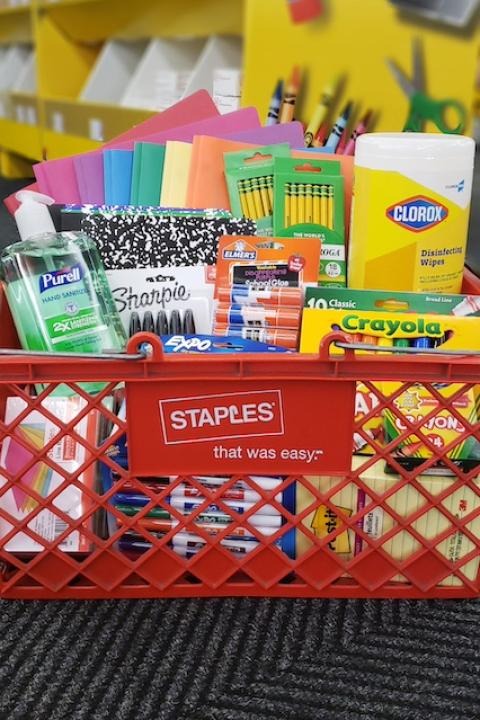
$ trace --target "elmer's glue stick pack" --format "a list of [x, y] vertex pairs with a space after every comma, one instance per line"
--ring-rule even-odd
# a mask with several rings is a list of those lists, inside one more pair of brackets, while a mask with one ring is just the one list
[[355, 190], [349, 253], [348, 282], [349, 288], [446, 293], [458, 293], [461, 289], [466, 248], [472, 186], [475, 144], [472, 138], [455, 135], [412, 133], [377, 133], [361, 135], [357, 143], [355, 161]]
[[318, 276], [321, 243], [318, 238], [301, 239], [293, 238], [248, 238], [225, 237], [220, 240], [218, 254], [215, 292], [217, 301], [213, 334], [254, 340], [290, 349], [297, 349], [302, 315], [304, 286], [315, 283]]

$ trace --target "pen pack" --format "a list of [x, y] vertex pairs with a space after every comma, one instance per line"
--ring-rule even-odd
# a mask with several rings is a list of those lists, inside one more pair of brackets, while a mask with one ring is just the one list
[[95, 213], [87, 214], [82, 219], [81, 228], [96, 244], [106, 270], [122, 269], [155, 268], [176, 266], [214, 265], [216, 261], [218, 242], [219, 238], [225, 235], [236, 235], [247, 236], [256, 234], [256, 226], [253, 220], [246, 219], [236, 219], [229, 215], [220, 216], [204, 214], [170, 214], [166, 215], [142, 211], [104, 214]]
[[212, 328], [214, 284], [209, 280], [213, 267], [197, 265], [192, 267], [174, 267], [127, 270], [108, 270], [106, 274], [114, 299], [125, 329], [130, 336], [141, 331], [154, 332], [158, 335], [182, 333], [196, 333], [209, 334]]
[[276, 158], [274, 162], [274, 234], [279, 237], [289, 237], [304, 238], [320, 237], [322, 245], [320, 270], [318, 280], [322, 285], [342, 287], [346, 286], [345, 217], [344, 179], [341, 173], [341, 164], [337, 161], [298, 160], [290, 158]]
[[237, 217], [249, 218], [256, 221], [259, 234], [266, 236], [273, 236], [274, 176], [274, 160], [278, 157], [290, 157], [290, 146], [286, 143], [263, 147], [259, 149], [225, 153], [224, 157], [226, 178], [232, 212]]
[[222, 288], [234, 286], [246, 286], [253, 290], [272, 288], [302, 288], [308, 284], [314, 285], [317, 281], [320, 258], [321, 242], [319, 238], [302, 239], [298, 238], [283, 238], [237, 237], [225, 236], [220, 239], [218, 247], [216, 279], [216, 298]]

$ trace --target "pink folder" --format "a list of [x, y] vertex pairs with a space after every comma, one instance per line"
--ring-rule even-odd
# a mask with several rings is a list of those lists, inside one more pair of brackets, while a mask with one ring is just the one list
[[302, 123], [297, 121], [289, 123], [279, 124], [269, 126], [264, 126], [257, 128], [244, 130], [224, 136], [227, 139], [231, 139], [239, 142], [243, 142], [261, 145], [270, 145], [280, 143], [288, 143], [291, 148], [300, 148], [304, 147], [304, 131]]
[[77, 178], [81, 204], [86, 204], [103, 205], [105, 197], [104, 180], [104, 161], [102, 152], [91, 152], [73, 157], [74, 172]]
[[[234, 135], [242, 131], [257, 130], [262, 128], [256, 107], [248, 107], [223, 115], [159, 132], [135, 140], [157, 144], [164, 144], [168, 141], [192, 142], [195, 135], [208, 135], [212, 137], [222, 137]], [[134, 140], [116, 144], [116, 149], [134, 149]]]
[[[80, 185], [83, 191], [91, 184], [90, 175], [85, 173], [95, 167], [94, 162], [87, 161], [86, 165], [79, 165], [81, 178], [77, 179], [75, 164], [72, 157], [46, 161], [33, 166], [40, 191], [50, 195], [59, 203], [78, 203], [83, 201], [80, 191]], [[198, 91], [165, 111], [156, 115], [119, 136], [105, 145], [106, 148], [115, 148], [131, 138], [140, 138], [155, 131], [173, 128], [191, 118], [201, 121], [209, 117], [219, 117], [218, 111], [207, 91]], [[103, 197], [98, 194], [99, 179], [93, 181], [95, 193], [88, 193], [89, 197], [97, 198], [93, 202], [101, 202]]]
[[[231, 133], [261, 126], [256, 108], [246, 108], [225, 115], [221, 115], [178, 127], [169, 128], [144, 137], [140, 135], [137, 140], [162, 144], [168, 140], [176, 140], [191, 141], [196, 133], [213, 135]], [[52, 196], [58, 203], [77, 203], [81, 202], [80, 192], [77, 179], [73, 157], [49, 161], [34, 166], [35, 174], [41, 191]], [[135, 140], [111, 143], [110, 147], [117, 149], [134, 149]], [[91, 167], [95, 165], [95, 161], [87, 161]], [[93, 153], [102, 156], [102, 151], [98, 150]], [[83, 179], [83, 188], [89, 179]], [[102, 198], [98, 197], [94, 202], [100, 202]]]

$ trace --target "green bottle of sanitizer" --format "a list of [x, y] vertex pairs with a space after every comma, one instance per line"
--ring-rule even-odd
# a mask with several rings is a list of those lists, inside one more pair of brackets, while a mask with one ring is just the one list
[[0, 273], [5, 286], [6, 295], [22, 347], [34, 351], [101, 353], [108, 350], [119, 352], [125, 349], [127, 337], [113, 299], [98, 251], [94, 243], [85, 234], [68, 232], [56, 233], [47, 206], [52, 199], [27, 191], [17, 193], [17, 199], [22, 203], [15, 216], [22, 240], [6, 248], [0, 256]]

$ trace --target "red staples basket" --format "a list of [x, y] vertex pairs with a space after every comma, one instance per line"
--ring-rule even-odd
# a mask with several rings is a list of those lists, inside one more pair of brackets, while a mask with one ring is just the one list
[[[480, 445], [480, 424], [470, 408], [477, 407], [480, 359], [473, 357], [436, 357], [356, 356], [350, 349], [342, 356], [328, 354], [331, 335], [317, 356], [164, 356], [160, 342], [152, 336], [138, 335], [128, 347], [133, 354], [141, 341], [149, 340], [154, 352], [148, 359], [92, 359], [25, 357], [18, 354], [0, 357], [0, 598], [107, 598], [247, 595], [251, 596], [444, 598], [477, 597], [480, 593], [480, 496], [479, 465], [462, 457], [463, 444]], [[416, 423], [402, 411], [421, 389], [430, 401], [428, 412]], [[65, 418], [56, 409], [55, 398], [68, 392], [77, 398], [74, 414]], [[0, 346], [15, 347], [16, 340], [7, 311], [3, 307]], [[111, 397], [126, 397], [127, 419], [115, 414]], [[440, 443], [432, 428], [457, 428], [451, 441]], [[396, 437], [382, 436], [383, 416], [399, 429]], [[124, 501], [125, 493], [144, 498], [133, 514]], [[102, 383], [99, 393], [90, 394], [88, 383]], [[151, 478], [168, 478], [162, 486]], [[364, 405], [359, 409], [359, 382]], [[351, 459], [353, 446], [362, 453]], [[477, 289], [473, 277], [468, 292]], [[224, 479], [205, 482], [205, 476]]]

